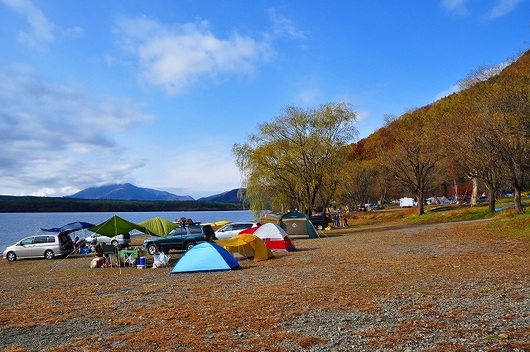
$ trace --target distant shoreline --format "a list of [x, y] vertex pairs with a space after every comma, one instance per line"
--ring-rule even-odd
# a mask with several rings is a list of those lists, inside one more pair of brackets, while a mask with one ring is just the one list
[[140, 212], [163, 211], [212, 211], [245, 210], [242, 203], [231, 203], [187, 200], [185, 201], [161, 201], [139, 200], [102, 200], [82, 199], [55, 197], [15, 196], [0, 196], [0, 213], [54, 212]]

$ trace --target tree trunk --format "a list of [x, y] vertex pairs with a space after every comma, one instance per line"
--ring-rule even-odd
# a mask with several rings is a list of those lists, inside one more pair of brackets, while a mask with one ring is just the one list
[[518, 187], [514, 188], [514, 204], [515, 210], [517, 214], [523, 214], [524, 212], [521, 202], [521, 191]]
[[455, 201], [458, 201], [458, 187], [456, 179], [453, 179], [453, 196]]
[[418, 195], [417, 193], [417, 197], [418, 215], [420, 216], [424, 214], [424, 201], [423, 203], [424, 192], [422, 191], [420, 191]]
[[491, 213], [495, 212], [495, 191], [492, 189], [488, 188], [488, 211]]
[[472, 193], [471, 202], [471, 206], [473, 206], [477, 205], [478, 189], [478, 179], [475, 177], [473, 177], [472, 180]]

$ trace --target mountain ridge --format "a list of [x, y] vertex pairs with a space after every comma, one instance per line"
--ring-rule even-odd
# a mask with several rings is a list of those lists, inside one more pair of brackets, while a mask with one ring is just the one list
[[[101, 200], [123, 200], [165, 201], [194, 201], [195, 199], [188, 195], [176, 195], [172, 193], [149, 188], [139, 187], [128, 183], [122, 184], [113, 184], [96, 187], [90, 187], [82, 190], [74, 194], [64, 197], [67, 198]], [[200, 198], [197, 201], [205, 201], [229, 203], [242, 203], [237, 196], [239, 189], [234, 189], [222, 193]]]

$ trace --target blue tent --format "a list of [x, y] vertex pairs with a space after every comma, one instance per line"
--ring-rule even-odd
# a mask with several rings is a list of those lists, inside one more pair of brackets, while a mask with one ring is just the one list
[[182, 255], [173, 268], [170, 273], [198, 272], [205, 271], [217, 271], [230, 270], [240, 266], [239, 264], [232, 254], [222, 247], [212, 242], [203, 242], [196, 245]]

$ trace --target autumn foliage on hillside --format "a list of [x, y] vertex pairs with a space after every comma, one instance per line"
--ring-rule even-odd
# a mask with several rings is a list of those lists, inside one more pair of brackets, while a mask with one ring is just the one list
[[[346, 172], [356, 174], [367, 172], [370, 176], [368, 199], [354, 199], [359, 203], [371, 200], [378, 200], [384, 203], [391, 190], [396, 194], [412, 196], [422, 200], [434, 195], [458, 198], [458, 186], [473, 179], [479, 190], [489, 196], [489, 209], [494, 212], [496, 196], [501, 189], [513, 190], [516, 211], [522, 212], [521, 199], [522, 192], [528, 189], [529, 179], [527, 175], [530, 165], [530, 50], [503, 69], [489, 69], [474, 73], [461, 82], [461, 90], [431, 104], [405, 113], [399, 117], [388, 120], [385, 126], [354, 145], [347, 159], [351, 168]], [[420, 215], [424, 212], [420, 205], [419, 210]]]

